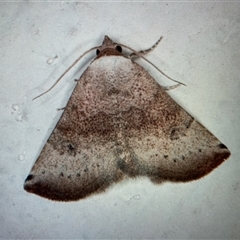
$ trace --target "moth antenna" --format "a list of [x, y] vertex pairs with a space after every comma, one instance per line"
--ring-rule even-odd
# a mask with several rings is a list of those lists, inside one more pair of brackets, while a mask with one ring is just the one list
[[[138, 52], [130, 47], [127, 46], [122, 44], [117, 43], [117, 45], [118, 45], [127, 49], [133, 52], [135, 56], [136, 54], [137, 56], [142, 58], [143, 59], [151, 65], [156, 69], [164, 76], [170, 80], [179, 84], [186, 86], [187, 85], [170, 77], [161, 70], [155, 65], [146, 58], [143, 56], [141, 55], [145, 52], [143, 51]], [[148, 52], [161, 41], [163, 37], [160, 37], [160, 38], [154, 46], [147, 50], [146, 51]]]
[[161, 70], [155, 65], [147, 59], [145, 57], [141, 56], [141, 57], [151, 65], [157, 69], [161, 74], [170, 80], [179, 84], [186, 86], [187, 85], [170, 77]]
[[[153, 46], [147, 49], [139, 51], [137, 52], [141, 55], [144, 55], [148, 53], [156, 48], [163, 38], [163, 36], [161, 36]], [[133, 53], [129, 55], [131, 58], [135, 57], [135, 53]]]
[[50, 88], [41, 94], [31, 100], [34, 100], [40, 97], [48, 92], [52, 89], [53, 89], [54, 85], [55, 87], [56, 85], [68, 72], [79, 60], [91, 51], [96, 49], [100, 47], [98, 46], [96, 47], [94, 47], [90, 49], [85, 52], [72, 63], [65, 71], [57, 80]]

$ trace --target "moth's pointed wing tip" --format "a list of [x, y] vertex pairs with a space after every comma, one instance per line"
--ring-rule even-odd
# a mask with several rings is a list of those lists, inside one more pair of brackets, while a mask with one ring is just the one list
[[[45, 182], [45, 183], [32, 174], [29, 174], [24, 183], [23, 187], [25, 191], [29, 192], [50, 200], [61, 201], [71, 201], [71, 199], [67, 197], [67, 195], [66, 194], [62, 194], [59, 192], [55, 192], [47, 182]], [[78, 200], [77, 198], [76, 200]]]
[[231, 154], [227, 147], [224, 144], [220, 143], [220, 145], [219, 143], [211, 155], [210, 153], [208, 157], [206, 155], [205, 161], [202, 162], [205, 163], [201, 166], [199, 166], [191, 173], [189, 173], [189, 179], [187, 178], [183, 181], [192, 181], [197, 180], [206, 176], [219, 166], [229, 158]]
[[198, 175], [198, 170], [196, 170], [196, 174], [190, 175], [190, 179], [185, 179], [188, 181], [197, 180], [204, 177], [210, 173], [224, 162], [229, 158], [231, 154], [227, 147], [224, 144], [220, 143], [219, 145], [218, 143], [216, 150], [211, 154], [213, 155], [209, 155], [209, 158], [210, 159], [206, 158], [206, 163], [205, 167], [203, 164], [203, 167], [201, 171], [200, 170]]
[[218, 147], [218, 152], [219, 156], [218, 154], [219, 165], [230, 157], [231, 153], [229, 149], [228, 150], [227, 146], [222, 143], [219, 143], [217, 147]]
[[229, 149], [224, 144], [220, 143], [218, 146], [219, 150], [219, 163], [216, 167], [221, 164], [228, 159], [231, 155], [231, 153]]
[[221, 142], [218, 146], [219, 148], [224, 149], [228, 149], [227, 146], [222, 143]]
[[225, 160], [230, 157], [231, 153], [229, 149], [228, 150], [227, 146], [222, 143], [221, 143], [219, 144], [218, 145], [219, 151], [221, 151], [221, 152], [224, 156], [223, 155], [224, 160]]
[[28, 192], [32, 192], [31, 184], [32, 186], [31, 182], [32, 178], [33, 180], [33, 175], [31, 174], [29, 174], [25, 180], [24, 183], [23, 187], [25, 191], [26, 190]]
[[30, 193], [35, 194], [44, 198], [55, 201], [68, 202], [73, 201], [77, 201], [83, 199], [92, 195], [95, 193], [99, 193], [105, 191], [105, 190], [108, 186], [107, 185], [101, 188], [102, 187], [98, 186], [91, 185], [96, 188], [85, 188], [80, 186], [78, 187], [74, 182], [70, 182], [62, 181], [60, 179], [45, 177], [45, 178], [37, 173], [32, 174], [31, 172], [26, 179], [23, 186], [24, 190]]
[[40, 185], [38, 184], [38, 180], [37, 182], [34, 175], [30, 173], [25, 180], [23, 187], [25, 191], [30, 192], [28, 193], [33, 193], [39, 195], [40, 195], [38, 191], [39, 190], [41, 189], [41, 186], [36, 187], [38, 186], [36, 185]]
[[173, 167], [169, 172], [169, 169], [165, 172], [160, 175], [152, 176], [151, 175], [150, 180], [155, 184], [160, 184], [164, 182], [183, 182], [181, 183], [186, 182], [195, 181], [199, 179], [203, 178], [213, 171], [215, 169], [229, 158], [231, 154], [229, 150], [224, 144], [220, 143], [218, 143], [210, 153], [203, 158], [198, 162], [194, 160], [196, 159], [191, 159], [191, 161], [189, 161], [189, 165], [184, 167], [184, 168], [173, 169]]

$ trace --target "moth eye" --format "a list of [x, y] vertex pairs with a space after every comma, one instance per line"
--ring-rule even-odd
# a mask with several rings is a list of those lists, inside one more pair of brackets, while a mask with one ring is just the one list
[[99, 55], [100, 51], [98, 48], [96, 51], [96, 55]]
[[122, 51], [122, 47], [117, 45], [115, 48], [117, 51], [121, 53]]

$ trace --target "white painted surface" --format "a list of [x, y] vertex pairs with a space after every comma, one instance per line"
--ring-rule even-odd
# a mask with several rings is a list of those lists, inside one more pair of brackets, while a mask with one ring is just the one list
[[[0, 3], [0, 77], [0, 148], [1, 152], [0, 167], [0, 217], [0, 238], [169, 238], [240, 238], [240, 166], [239, 162], [240, 136], [239, 112], [240, 94], [239, 68], [240, 64], [240, 19], [240, 3], [222, 2], [211, 3], [189, 2], [169, 2], [155, 3], [139, 2], [73, 3], [54, 1], [48, 3], [44, 2]], [[200, 122], [228, 146], [232, 154], [229, 160], [203, 179], [191, 183], [154, 185], [144, 178], [122, 182], [109, 189], [106, 193], [93, 196], [77, 202], [67, 203], [53, 202], [23, 191], [23, 183], [38, 155], [59, 118], [60, 112], [55, 109], [64, 107], [74, 87], [74, 79], [79, 78], [92, 54], [81, 62], [49, 93], [34, 101], [30, 100], [49, 88], [71, 63], [86, 50], [101, 43], [104, 35], [109, 35], [113, 40], [130, 46], [137, 50], [148, 48], [163, 34], [164, 38], [157, 49], [147, 56], [151, 61], [172, 77], [188, 85], [169, 92], [171, 96]], [[147, 64], [140, 61], [163, 86], [172, 84]]]

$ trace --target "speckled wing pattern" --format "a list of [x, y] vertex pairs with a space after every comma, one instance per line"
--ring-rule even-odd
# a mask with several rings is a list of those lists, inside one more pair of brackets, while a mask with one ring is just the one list
[[104, 47], [102, 52], [89, 66], [80, 79], [59, 121], [44, 147], [25, 182], [24, 188], [28, 191], [53, 200], [70, 201], [81, 199], [95, 193], [103, 191], [112, 184], [121, 180], [126, 176], [130, 177], [147, 176], [155, 183], [159, 183], [164, 180], [175, 181], [189, 181], [198, 179], [206, 175], [228, 158], [230, 153], [226, 146], [222, 143], [192, 117], [170, 97], [142, 67], [109, 47]]

